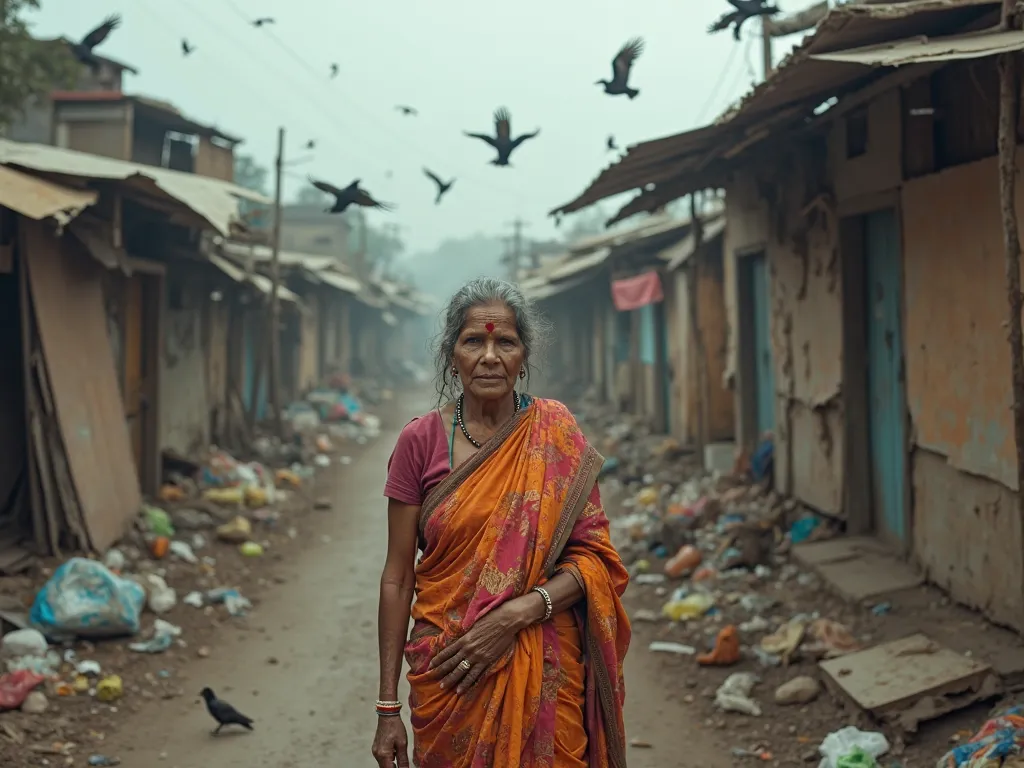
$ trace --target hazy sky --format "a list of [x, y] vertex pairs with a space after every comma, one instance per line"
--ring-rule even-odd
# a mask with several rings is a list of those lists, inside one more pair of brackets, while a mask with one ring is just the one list
[[[724, 0], [526, 0], [497, 6], [478, 0], [175, 0], [42, 0], [43, 10], [34, 17], [36, 35], [80, 38], [110, 13], [121, 13], [124, 23], [97, 51], [135, 66], [141, 74], [126, 77], [125, 91], [169, 100], [192, 119], [213, 124], [246, 140], [237, 150], [272, 166], [278, 125], [287, 130], [286, 159], [308, 155], [301, 146], [311, 138], [319, 142], [311, 161], [288, 168], [286, 197], [295, 193], [309, 172], [343, 186], [357, 176], [374, 195], [399, 207], [394, 214], [372, 214], [374, 223], [396, 222], [411, 251], [429, 248], [445, 237], [507, 230], [507, 223], [519, 216], [528, 223], [527, 235], [542, 237], [554, 233], [547, 211], [577, 195], [615, 156], [604, 149], [607, 135], [613, 133], [621, 146], [693, 128], [714, 118], [760, 77], [761, 58], [757, 24], [750, 24], [743, 42], [735, 43], [730, 34], [708, 35], [705, 27], [728, 7]], [[510, 168], [491, 167], [492, 149], [461, 131], [493, 132], [492, 113], [500, 105], [510, 109], [513, 135], [541, 127], [541, 135], [517, 149]], [[593, 81], [609, 77], [615, 51], [634, 34], [646, 38], [646, 50], [634, 66], [631, 84], [642, 92], [636, 100], [606, 96]], [[440, 207], [433, 206], [434, 185], [421, 174], [424, 166], [458, 181]], [[403, 102], [419, 108], [420, 117], [403, 117], [393, 108]], [[275, 17], [276, 26], [256, 29], [247, 20], [263, 16]], [[813, 0], [782, 1], [783, 11], [792, 12], [813, 4]], [[179, 49], [182, 36], [197, 48], [186, 60]], [[776, 44], [776, 61], [800, 38]], [[330, 62], [341, 65], [338, 79], [328, 80]]]

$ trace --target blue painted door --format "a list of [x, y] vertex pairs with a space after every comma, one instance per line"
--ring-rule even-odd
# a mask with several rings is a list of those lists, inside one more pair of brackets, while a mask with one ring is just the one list
[[[253, 396], [257, 396], [255, 415], [257, 421], [264, 419], [266, 415], [267, 401], [267, 388], [266, 375], [258, 376], [256, 368], [258, 335], [254, 327], [254, 320], [248, 316], [244, 325], [243, 388], [242, 397], [244, 406], [248, 410], [252, 408]], [[259, 380], [259, 390], [258, 394], [254, 392], [257, 380]]]
[[751, 291], [753, 318], [753, 331], [757, 421], [758, 435], [775, 429], [775, 373], [770, 328], [770, 303], [769, 282], [766, 256], [762, 254], [750, 258]]
[[891, 209], [872, 213], [865, 217], [866, 322], [867, 328], [869, 438], [873, 509], [875, 526], [881, 537], [905, 546], [907, 531], [905, 511], [904, 481], [906, 468], [905, 439], [905, 402], [901, 324], [901, 260], [896, 212]]

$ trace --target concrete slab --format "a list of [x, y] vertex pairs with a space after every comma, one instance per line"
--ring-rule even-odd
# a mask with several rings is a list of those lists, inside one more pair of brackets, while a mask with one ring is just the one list
[[867, 537], [843, 537], [829, 540], [797, 545], [793, 547], [792, 553], [797, 562], [814, 571], [836, 591], [847, 599], [858, 602], [894, 592], [919, 586], [924, 582], [924, 578], [915, 569], [892, 554], [877, 540]]
[[818, 663], [827, 686], [837, 695], [881, 721], [897, 723], [907, 731], [915, 731], [918, 723], [968, 706], [997, 694], [1000, 689], [998, 678], [991, 666], [960, 654], [919, 633], [912, 636]]

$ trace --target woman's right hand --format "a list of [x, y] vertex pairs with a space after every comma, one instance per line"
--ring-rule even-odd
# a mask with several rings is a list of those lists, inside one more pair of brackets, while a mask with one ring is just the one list
[[398, 768], [409, 768], [408, 745], [407, 731], [400, 717], [378, 717], [378, 722], [372, 748], [372, 753], [380, 768], [394, 768], [397, 762]]

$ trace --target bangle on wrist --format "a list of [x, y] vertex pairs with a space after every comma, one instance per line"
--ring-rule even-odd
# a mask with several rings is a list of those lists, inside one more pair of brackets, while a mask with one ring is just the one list
[[531, 591], [538, 593], [543, 599], [545, 610], [543, 617], [540, 619], [540, 623], [547, 622], [551, 618], [553, 611], [553, 604], [549, 594], [543, 587], [538, 586], [531, 589]]
[[388, 701], [378, 700], [375, 705], [375, 710], [377, 715], [383, 717], [392, 717], [400, 715], [402, 704], [400, 701]]

